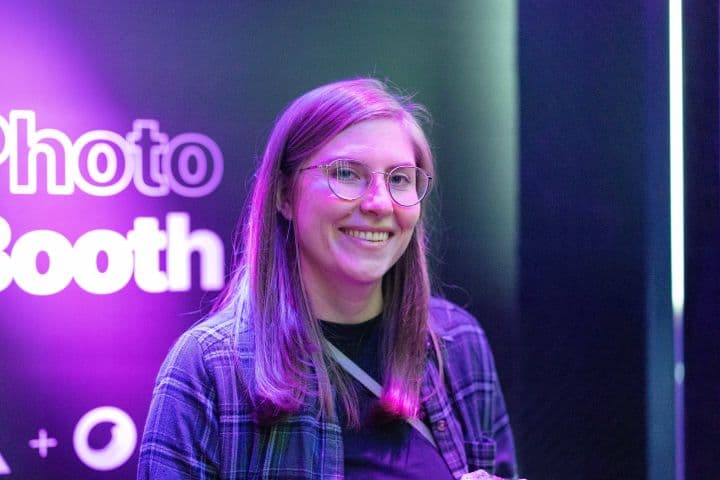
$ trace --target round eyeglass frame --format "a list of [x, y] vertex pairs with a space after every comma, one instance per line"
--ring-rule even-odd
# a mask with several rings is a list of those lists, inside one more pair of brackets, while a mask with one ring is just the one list
[[[380, 171], [373, 171], [364, 163], [352, 160], [342, 159], [337, 159], [325, 164], [320, 164], [303, 167], [298, 170], [300, 172], [313, 169], [319, 169], [323, 171], [326, 177], [328, 188], [339, 198], [349, 201], [357, 200], [367, 193], [371, 183], [368, 183], [360, 193], [354, 197], [340, 194], [333, 187], [329, 170], [333, 165], [344, 162], [363, 166], [371, 175], [382, 174], [385, 180], [385, 185], [393, 202], [404, 207], [410, 207], [421, 203], [424, 198], [426, 198], [431, 189], [433, 177], [428, 174], [423, 168], [412, 165], [399, 165], [386, 172]], [[403, 168], [414, 168], [426, 176], [427, 180], [427, 184], [423, 193], [419, 195], [417, 201], [408, 204], [402, 203], [396, 199], [389, 184], [389, 177], [396, 171]]]

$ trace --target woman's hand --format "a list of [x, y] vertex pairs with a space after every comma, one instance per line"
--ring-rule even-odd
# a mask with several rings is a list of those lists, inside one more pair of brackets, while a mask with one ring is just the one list
[[[481, 469], [462, 475], [461, 480], [504, 480], [503, 478], [495, 476], [485, 471], [485, 470]], [[518, 479], [521, 480], [528, 480], [526, 479]]]

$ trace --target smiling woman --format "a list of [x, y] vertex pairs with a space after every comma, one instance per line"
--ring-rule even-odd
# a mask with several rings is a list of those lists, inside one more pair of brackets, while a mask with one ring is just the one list
[[174, 345], [159, 374], [140, 452], [139, 478], [459, 478], [470, 471], [484, 470], [513, 478], [517, 477], [512, 433], [490, 348], [478, 322], [461, 308], [430, 295], [422, 210], [434, 171], [431, 149], [419, 123], [425, 110], [373, 79], [356, 79], [322, 86], [296, 99], [277, 120], [258, 171], [239, 240], [240, 260], [214, 314], [191, 329]]
[[[382, 309], [383, 299], [381, 283], [383, 277], [404, 253], [413, 235], [420, 216], [420, 205], [402, 206], [395, 201], [384, 175], [372, 175], [364, 183], [363, 192], [354, 199], [339, 198], [321, 171], [312, 167], [338, 162], [337, 159], [350, 159], [368, 171], [375, 171], [383, 174], [400, 166], [416, 167], [412, 142], [401, 123], [395, 119], [375, 119], [361, 122], [348, 128], [336, 136], [311, 156], [295, 182], [289, 199], [283, 201], [281, 209], [284, 217], [295, 222], [294, 232], [298, 243], [300, 272], [314, 316], [342, 323], [358, 323], [378, 315]], [[353, 180], [345, 180], [353, 171], [346, 166], [335, 174], [343, 177], [341, 185], [346, 185]]]

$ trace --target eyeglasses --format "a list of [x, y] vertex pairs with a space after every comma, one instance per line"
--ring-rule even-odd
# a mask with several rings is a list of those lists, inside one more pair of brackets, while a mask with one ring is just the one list
[[347, 200], [356, 200], [365, 194], [372, 183], [373, 175], [381, 174], [385, 177], [385, 181], [392, 200], [399, 205], [408, 207], [420, 203], [428, 192], [432, 178], [421, 168], [414, 166], [397, 166], [387, 172], [373, 171], [365, 164], [353, 160], [337, 159], [328, 164], [305, 167], [299, 170], [321, 169], [325, 173], [330, 190], [338, 197]]

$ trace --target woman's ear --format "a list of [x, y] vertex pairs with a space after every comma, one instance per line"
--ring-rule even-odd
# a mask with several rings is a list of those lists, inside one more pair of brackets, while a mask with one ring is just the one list
[[277, 210], [281, 213], [286, 220], [292, 221], [292, 206], [290, 200], [290, 189], [287, 184], [288, 182], [285, 176], [282, 176], [280, 180], [280, 185], [278, 189], [276, 195], [276, 206]]

